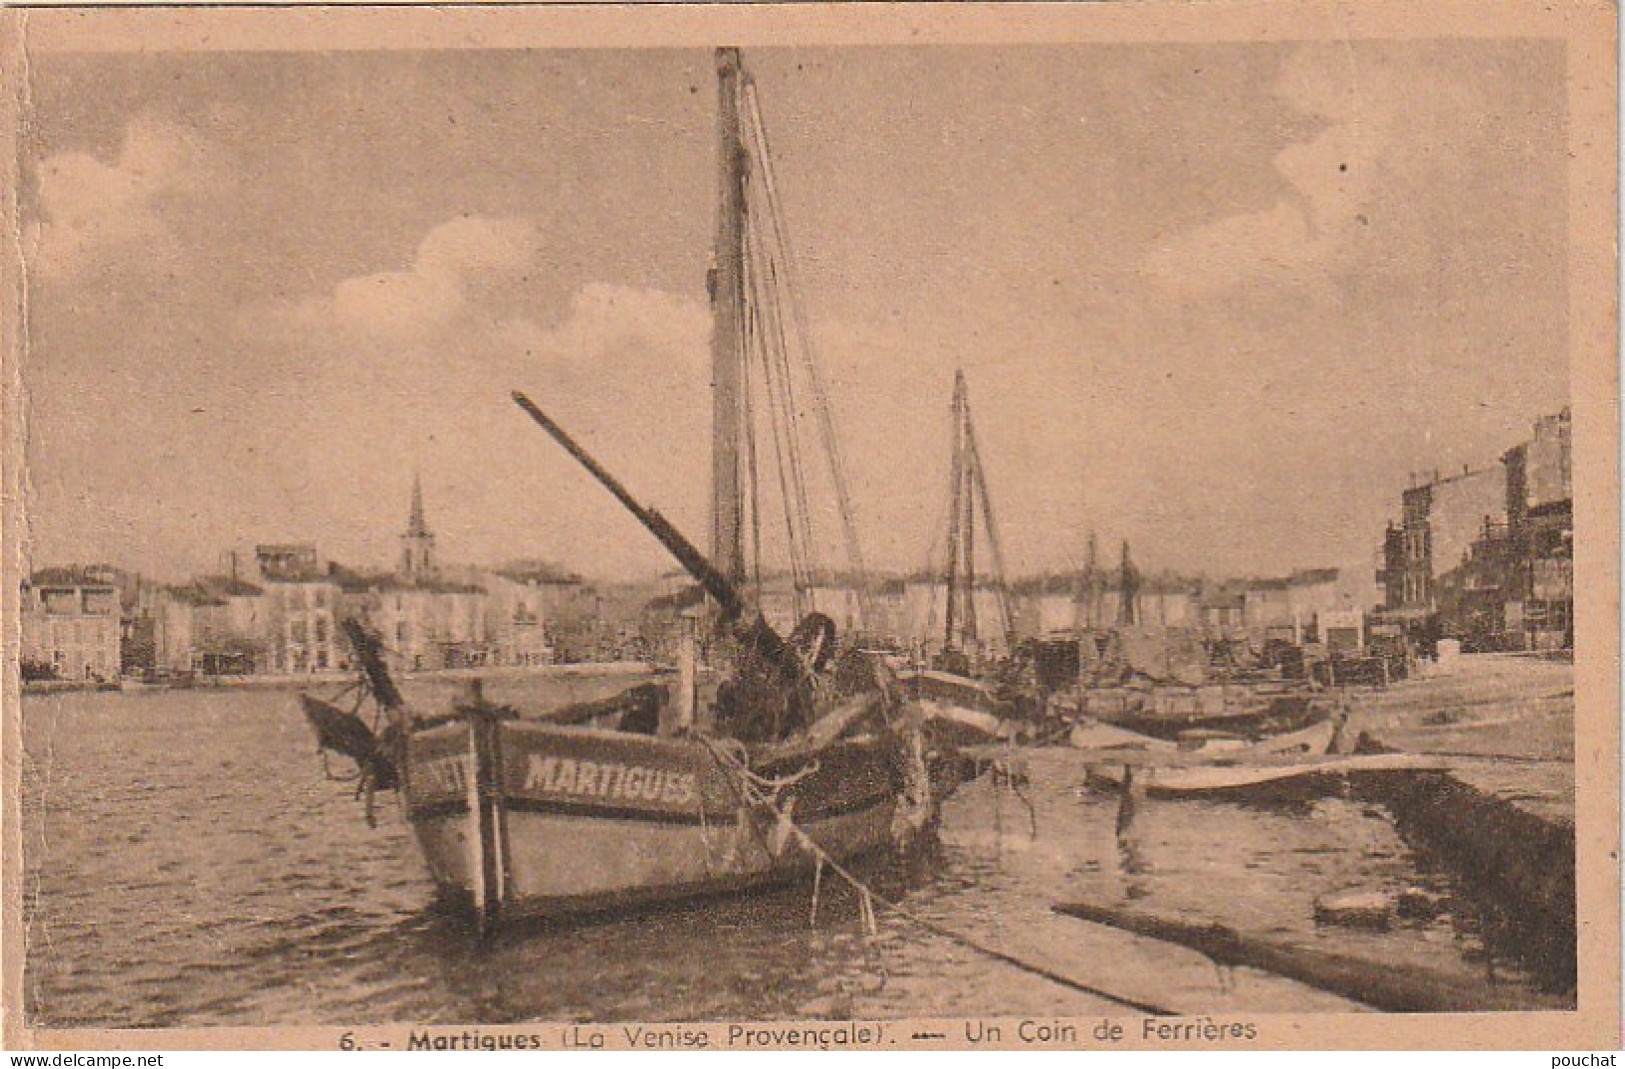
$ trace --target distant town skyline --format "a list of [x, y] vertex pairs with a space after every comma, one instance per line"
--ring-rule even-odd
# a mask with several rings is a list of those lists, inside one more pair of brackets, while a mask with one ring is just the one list
[[[1108, 565], [1126, 538], [1143, 567], [1215, 575], [1277, 575], [1308, 567], [1370, 568], [1409, 473], [1488, 466], [1568, 401], [1563, 45], [1533, 40], [750, 50], [850, 475], [866, 554], [876, 571], [927, 567], [946, 506], [949, 396], [954, 369], [965, 367], [985, 464], [1014, 575], [1078, 567], [1091, 529]], [[529, 391], [645, 500], [704, 543], [709, 405], [705, 276], [714, 220], [714, 90], [708, 50], [363, 54], [42, 54], [32, 59], [22, 205], [28, 273], [26, 559], [31, 566], [106, 561], [169, 580], [216, 570], [223, 548], [310, 540], [329, 558], [361, 566], [394, 562], [416, 472], [443, 559], [481, 564], [537, 556], [596, 578], [641, 578], [672, 570], [660, 547], [511, 406], [509, 389]]]

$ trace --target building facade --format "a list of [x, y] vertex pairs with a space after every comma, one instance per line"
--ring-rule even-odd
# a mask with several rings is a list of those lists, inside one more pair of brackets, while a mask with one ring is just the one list
[[1535, 421], [1530, 438], [1502, 454], [1500, 467], [1427, 482], [1403, 491], [1401, 524], [1385, 532], [1380, 580], [1385, 585], [1384, 611], [1393, 616], [1426, 621], [1441, 636], [1461, 639], [1469, 648], [1500, 649], [1559, 648], [1572, 645], [1573, 567], [1571, 419], [1568, 409]]
[[23, 677], [112, 681], [121, 671], [121, 616], [118, 589], [112, 582], [88, 569], [53, 568], [36, 571], [21, 585], [19, 658]]
[[263, 592], [263, 624], [267, 650], [267, 670], [276, 673], [310, 673], [332, 671], [348, 667], [347, 651], [339, 639], [337, 624], [341, 587], [321, 565], [314, 543], [263, 545], [256, 547], [255, 558], [259, 574], [258, 586]]

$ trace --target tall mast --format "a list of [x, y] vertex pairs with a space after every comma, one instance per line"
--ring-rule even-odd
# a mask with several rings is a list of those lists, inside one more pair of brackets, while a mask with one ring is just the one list
[[710, 290], [713, 318], [712, 349], [713, 410], [712, 533], [711, 559], [724, 576], [737, 587], [743, 587], [746, 572], [744, 555], [741, 453], [743, 395], [744, 255], [748, 157], [741, 139], [738, 105], [742, 63], [737, 47], [716, 49], [719, 119], [719, 211]]
[[946, 576], [945, 649], [956, 649], [958, 578], [964, 483], [964, 455], [962, 445], [962, 412], [965, 400], [965, 382], [962, 370], [956, 373], [952, 404], [952, 427], [948, 548], [948, 559]]
[[963, 533], [965, 602], [962, 614], [963, 619], [962, 634], [967, 644], [978, 640], [976, 609], [976, 577], [975, 549], [976, 499], [974, 476], [975, 455], [970, 446], [970, 427], [967, 395], [962, 411], [962, 450], [964, 454], [964, 529]]

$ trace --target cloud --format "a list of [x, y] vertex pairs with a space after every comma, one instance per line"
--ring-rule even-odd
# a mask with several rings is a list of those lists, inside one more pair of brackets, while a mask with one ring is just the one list
[[408, 267], [349, 278], [326, 293], [253, 318], [243, 329], [272, 348], [300, 354], [299, 377], [265, 399], [264, 423], [277, 427], [281, 445], [268, 453], [277, 470], [266, 483], [280, 487], [299, 528], [325, 531], [324, 548], [336, 557], [370, 563], [389, 560], [403, 499], [391, 496], [414, 469], [422, 471], [434, 523], [450, 558], [488, 560], [535, 554], [569, 560], [593, 575], [668, 567], [658, 546], [511, 402], [509, 391], [523, 388], [644, 500], [657, 505], [698, 539], [705, 535], [703, 498], [707, 475], [709, 311], [701, 300], [656, 289], [598, 280], [578, 287], [551, 320], [532, 315], [525, 296], [536, 267], [537, 228], [528, 220], [467, 217], [436, 226], [421, 240]]
[[1311, 139], [1290, 144], [1280, 151], [1273, 163], [1285, 187], [1270, 206], [1226, 217], [1178, 234], [1150, 250], [1142, 265], [1146, 273], [1166, 284], [1199, 293], [1219, 291], [1256, 282], [1299, 280], [1334, 266], [1355, 252], [1360, 231], [1371, 224], [1371, 208], [1382, 200], [1389, 161], [1406, 146], [1401, 127], [1410, 111], [1435, 95], [1430, 87], [1374, 61], [1356, 62], [1346, 54], [1317, 46], [1302, 48], [1285, 64], [1274, 94], [1297, 110], [1328, 124]]
[[518, 272], [533, 260], [535, 224], [523, 218], [493, 219], [466, 215], [435, 227], [420, 243], [410, 265], [405, 270], [387, 271], [341, 280], [330, 295], [307, 302], [301, 313], [313, 325], [326, 325], [399, 343], [448, 326], [468, 307], [471, 287], [486, 277]]
[[544, 380], [548, 388], [588, 396], [615, 397], [637, 408], [670, 399], [671, 392], [704, 387], [709, 366], [710, 311], [698, 301], [660, 290], [596, 282], [581, 287], [572, 295], [565, 315], [554, 325], [543, 327], [528, 319], [513, 319], [501, 325], [500, 333], [517, 363], [516, 370]]
[[117, 261], [119, 257], [139, 253], [131, 262], [151, 262], [170, 250], [175, 238], [163, 214], [166, 196], [202, 185], [207, 171], [203, 153], [178, 126], [145, 116], [128, 125], [118, 160], [110, 165], [85, 152], [61, 152], [42, 159], [37, 170], [37, 218], [29, 224], [26, 235], [27, 261], [34, 271], [47, 278], [70, 278]]

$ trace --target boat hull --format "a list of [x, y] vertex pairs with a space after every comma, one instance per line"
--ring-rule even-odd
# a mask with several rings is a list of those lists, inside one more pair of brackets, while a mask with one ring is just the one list
[[892, 845], [901, 794], [897, 741], [886, 735], [844, 739], [816, 748], [754, 750], [714, 740], [674, 739], [601, 730], [471, 718], [413, 734], [406, 787], [408, 818], [441, 897], [469, 909], [487, 927], [499, 918], [558, 917], [631, 908], [789, 881], [812, 871], [820, 856], [838, 861]]
[[1067, 703], [1078, 718], [1100, 722], [1141, 734], [1175, 741], [1184, 732], [1199, 730], [1219, 731], [1256, 739], [1298, 730], [1324, 715], [1310, 694], [1208, 688], [1183, 690], [1161, 688], [1149, 691], [1122, 690], [1082, 690], [1070, 696]]
[[[796, 881], [812, 872], [814, 855], [792, 843], [777, 857], [748, 831], [733, 823], [707, 829], [555, 814], [518, 812], [508, 814], [509, 847], [504, 875], [506, 886], [499, 914], [504, 921], [532, 918], [565, 918], [603, 912], [618, 912]], [[442, 898], [460, 910], [481, 913], [468, 844], [476, 834], [466, 814], [418, 821], [413, 828]], [[823, 821], [803, 829], [834, 858], [845, 859], [889, 846], [893, 811], [888, 805]]]
[[926, 731], [933, 746], [939, 748], [958, 748], [988, 743], [1011, 736], [1014, 727], [1003, 714], [1008, 712], [1006, 705], [998, 700], [989, 686], [979, 681], [941, 671], [909, 671], [897, 674], [898, 682], [923, 719]]

